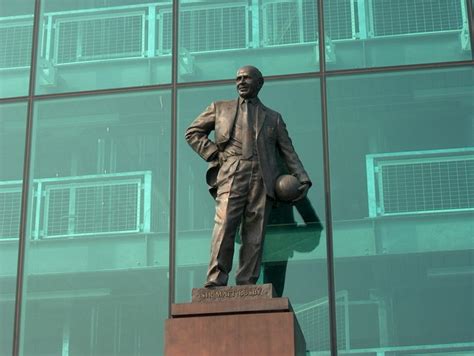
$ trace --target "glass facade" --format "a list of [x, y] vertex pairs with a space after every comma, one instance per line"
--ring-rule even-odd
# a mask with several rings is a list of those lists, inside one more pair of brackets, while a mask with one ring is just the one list
[[6, 103], [0, 104], [0, 183], [0, 261], [0, 288], [2, 299], [0, 306], [0, 350], [0, 354], [11, 354], [11, 349], [13, 332], [14, 306], [16, 288], [15, 283], [17, 271], [18, 242], [20, 219], [23, 162], [24, 158], [25, 134], [27, 111], [27, 103], [22, 101], [17, 103]]
[[229, 72], [235, 72], [244, 63], [251, 63], [259, 68], [266, 75], [273, 75], [313, 72], [319, 69], [319, 54], [317, 44], [318, 34], [317, 29], [318, 19], [317, 3], [311, 0], [275, 1], [260, 1], [256, 0], [242, 1], [199, 1], [179, 0], [179, 80], [183, 82], [222, 79], [229, 79]]
[[469, 34], [468, 8], [465, 0], [355, 0], [327, 0], [325, 4], [325, 20], [326, 64], [329, 69], [342, 69], [374, 67], [468, 60], [472, 58]]
[[[184, 141], [184, 129], [213, 101], [236, 98], [234, 76], [237, 68], [250, 63], [260, 68], [266, 79], [260, 98], [265, 105], [281, 113], [298, 153], [314, 184], [305, 200], [295, 206], [280, 204], [273, 208], [267, 232], [260, 283], [273, 282], [278, 294], [289, 298], [305, 337], [308, 355], [346, 354], [363, 355], [468, 355], [474, 351], [474, 66], [472, 54], [473, 4], [472, 0], [320, 0], [168, 1], [10, 0], [0, 3], [0, 330], [0, 355], [162, 355], [165, 323], [171, 303], [190, 302], [192, 288], [204, 285], [215, 205], [205, 183], [206, 164]], [[33, 28], [39, 29], [33, 44]], [[22, 207], [22, 195], [28, 198]]]
[[474, 132], [473, 127], [474, 71], [471, 67], [336, 77], [328, 79], [328, 115], [330, 138], [332, 215], [333, 219], [336, 293], [346, 293], [349, 297], [350, 312], [346, 320], [343, 315], [337, 318], [350, 324], [350, 342], [342, 350], [372, 348], [392, 349], [398, 352], [420, 350], [428, 345], [442, 344], [457, 347], [472, 341], [473, 283], [472, 271], [474, 238], [474, 192]]
[[28, 95], [29, 85], [33, 31], [33, 26], [34, 0], [16, 1], [1, 2], [0, 8], [0, 98], [11, 97], [15, 97]]
[[[170, 13], [171, 3], [158, 3], [150, 1], [116, 1], [106, 5], [103, 1], [75, 0], [66, 2], [59, 0], [42, 1], [40, 28], [39, 33], [41, 37], [38, 57], [36, 63], [36, 94], [44, 94], [139, 86], [167, 83], [171, 82], [171, 57], [169, 52], [162, 50], [163, 37], [171, 34], [171, 21], [163, 22], [161, 15], [165, 10]], [[171, 38], [167, 38], [168, 44], [171, 45]]]
[[37, 103], [33, 118], [35, 122], [31, 191], [35, 191], [35, 202], [30, 205], [28, 238], [25, 310], [23, 342], [25, 354], [62, 354], [66, 343], [73, 354], [135, 354], [142, 347], [146, 350], [162, 348], [161, 340], [146, 331], [152, 329], [159, 333], [167, 316], [167, 298], [169, 196], [170, 90], [142, 92], [43, 100]]

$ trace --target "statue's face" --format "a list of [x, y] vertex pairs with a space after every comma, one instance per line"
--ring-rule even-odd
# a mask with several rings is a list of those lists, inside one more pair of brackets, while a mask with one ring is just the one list
[[243, 67], [238, 70], [236, 77], [236, 86], [239, 96], [245, 99], [253, 98], [257, 97], [260, 90], [263, 85], [263, 78], [256, 72], [250, 67]]

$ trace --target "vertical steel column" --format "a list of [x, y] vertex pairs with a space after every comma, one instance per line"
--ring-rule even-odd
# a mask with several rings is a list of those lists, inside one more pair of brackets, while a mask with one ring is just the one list
[[471, 0], [465, 0], [467, 4], [466, 11], [467, 9], [467, 14], [469, 30], [470, 38], [471, 49], [472, 59], [474, 59], [474, 16], [473, 1]]
[[325, 211], [326, 236], [327, 258], [328, 297], [330, 336], [330, 346], [332, 355], [337, 356], [337, 334], [335, 296], [334, 263], [333, 242], [333, 237], [331, 205], [330, 174], [329, 151], [329, 134], [328, 125], [327, 102], [326, 70], [325, 55], [324, 8], [324, 0], [318, 0], [318, 15], [319, 19], [318, 24], [319, 46], [319, 62], [321, 74], [320, 82], [321, 98], [322, 124], [323, 157], [324, 175]]
[[171, 306], [175, 300], [176, 242], [176, 191], [177, 161], [177, 93], [178, 69], [179, 62], [178, 57], [178, 37], [179, 15], [179, 0], [173, 0], [172, 11], [172, 87], [171, 110], [171, 140], [170, 175], [170, 221], [169, 244], [169, 280], [168, 303], [168, 316], [171, 317]]
[[34, 104], [33, 100], [35, 87], [36, 71], [36, 58], [38, 50], [38, 42], [41, 4], [41, 0], [35, 0], [34, 17], [32, 39], [32, 48], [30, 66], [30, 70], [26, 127], [22, 185], [21, 207], [19, 233], [17, 269], [15, 302], [13, 334], [12, 356], [18, 356], [20, 353], [20, 341], [22, 310], [24, 288], [23, 290], [24, 283], [25, 249], [26, 243], [28, 211], [30, 181], [31, 157], [33, 130], [33, 112]]

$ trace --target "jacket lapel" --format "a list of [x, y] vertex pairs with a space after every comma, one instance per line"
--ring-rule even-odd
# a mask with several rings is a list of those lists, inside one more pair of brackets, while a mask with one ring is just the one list
[[257, 133], [256, 136], [258, 137], [263, 126], [264, 122], [266, 118], [266, 109], [264, 105], [262, 104], [261, 103], [258, 107], [258, 112], [256, 120]]
[[225, 146], [229, 140], [233, 129], [236, 117], [238, 104], [238, 99], [230, 101], [223, 102], [216, 119], [216, 143], [222, 151]]

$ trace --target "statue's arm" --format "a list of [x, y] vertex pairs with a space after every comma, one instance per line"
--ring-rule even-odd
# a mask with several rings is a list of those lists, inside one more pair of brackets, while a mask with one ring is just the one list
[[278, 116], [277, 121], [277, 125], [276, 129], [277, 135], [277, 144], [281, 155], [288, 169], [290, 174], [294, 175], [297, 177], [301, 184], [307, 184], [311, 187], [312, 183], [301, 162], [295, 150], [285, 124], [281, 116]]
[[185, 138], [188, 143], [204, 160], [209, 161], [213, 160], [216, 156], [218, 152], [218, 148], [214, 142], [208, 138], [211, 131], [215, 129], [215, 121], [216, 117], [215, 112], [215, 105], [213, 102], [206, 110], [197, 117], [187, 129], [185, 134]]

